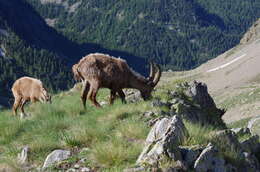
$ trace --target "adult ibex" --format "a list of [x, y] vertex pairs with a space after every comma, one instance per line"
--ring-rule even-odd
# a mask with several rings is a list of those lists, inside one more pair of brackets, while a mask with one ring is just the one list
[[[152, 90], [156, 86], [160, 79], [161, 75], [161, 70], [159, 66], [151, 62], [150, 69], [150, 77], [146, 78], [137, 73], [130, 68], [125, 60], [107, 55], [99, 53], [94, 54], [90, 54], [84, 57], [76, 64], [72, 68], [73, 73], [76, 80], [81, 80], [83, 84], [82, 88], [81, 97], [84, 108], [86, 107], [86, 98], [88, 98], [96, 107], [100, 107], [100, 104], [96, 100], [96, 96], [99, 88], [108, 88], [111, 90], [110, 95], [110, 103], [111, 105], [116, 97], [116, 93], [118, 93], [122, 101], [125, 102], [125, 95], [122, 89], [125, 88], [134, 88], [139, 90], [144, 100], [148, 99], [151, 95]], [[155, 73], [155, 67], [157, 70]]]
[[48, 94], [41, 81], [37, 79], [29, 77], [23, 77], [17, 80], [16, 80], [12, 87], [12, 92], [15, 99], [15, 101], [13, 105], [13, 114], [16, 115], [17, 115], [17, 109], [20, 108], [22, 112], [21, 116], [23, 116], [25, 115], [24, 108], [25, 103], [29, 101], [34, 102], [38, 101], [45, 102], [51, 102], [51, 96]]

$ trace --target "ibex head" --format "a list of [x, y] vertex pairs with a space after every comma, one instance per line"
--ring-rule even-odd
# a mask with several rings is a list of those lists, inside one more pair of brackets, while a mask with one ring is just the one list
[[158, 83], [160, 79], [161, 75], [161, 67], [160, 69], [159, 65], [156, 64], [152, 62], [150, 64], [150, 73], [148, 78], [146, 78], [146, 86], [147, 84], [146, 88], [142, 89], [141, 91], [141, 95], [144, 100], [149, 100], [147, 99], [151, 98], [151, 93], [154, 88]]

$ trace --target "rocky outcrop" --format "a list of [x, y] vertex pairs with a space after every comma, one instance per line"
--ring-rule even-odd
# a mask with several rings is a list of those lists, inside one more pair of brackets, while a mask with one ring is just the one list
[[177, 149], [178, 147], [188, 135], [187, 131], [180, 117], [176, 116], [171, 117], [173, 118], [164, 118], [159, 121], [156, 122], [156, 123], [152, 128], [147, 137], [146, 142], [145, 148], [143, 150], [137, 161], [138, 166], [139, 165], [150, 165], [152, 166], [157, 165], [158, 162], [168, 157], [169, 159], [169, 157], [174, 160], [180, 160], [182, 159], [181, 154], [179, 149]]
[[209, 144], [202, 152], [199, 157], [196, 161], [194, 165], [194, 168], [196, 172], [206, 172], [210, 171], [219, 172], [226, 172], [225, 164], [225, 160], [218, 154], [218, 150], [211, 144]]
[[199, 146], [193, 146], [189, 147], [179, 147], [180, 150], [183, 158], [183, 160], [187, 165], [189, 168], [193, 168], [193, 166], [196, 160], [199, 156], [203, 149], [203, 147]]
[[230, 130], [222, 130], [220, 131], [219, 131], [214, 134], [212, 139], [215, 144], [218, 145], [224, 149], [232, 150], [239, 154], [242, 154], [242, 147], [237, 138], [235, 134], [235, 133]]
[[168, 95], [169, 99], [168, 102], [164, 103], [164, 105], [168, 105], [170, 109], [170, 113], [171, 115], [175, 114], [182, 117], [182, 118], [194, 123], [199, 123], [203, 125], [205, 124], [208, 125], [212, 125], [219, 128], [226, 128], [225, 124], [221, 118], [224, 114], [226, 110], [218, 109], [216, 106], [214, 101], [210, 95], [209, 94], [207, 89], [207, 85], [203, 83], [195, 81], [189, 83], [186, 82], [178, 85], [176, 89], [176, 91], [169, 91]]
[[245, 140], [241, 142], [241, 145], [244, 151], [252, 153], [256, 153], [260, 152], [259, 136], [258, 135], [254, 135]]

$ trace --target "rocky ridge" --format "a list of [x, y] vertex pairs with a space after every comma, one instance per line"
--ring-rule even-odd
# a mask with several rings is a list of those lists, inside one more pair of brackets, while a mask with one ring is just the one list
[[[164, 171], [185, 171], [208, 172], [206, 171], [224, 172], [235, 171], [233, 172], [246, 171], [260, 171], [259, 161], [256, 157], [260, 149], [259, 136], [252, 134], [248, 128], [240, 128], [228, 129], [220, 118], [224, 113], [224, 111], [216, 108], [214, 101], [208, 93], [206, 84], [195, 81], [191, 83], [184, 83], [178, 86], [182, 91], [168, 93], [170, 98], [168, 102], [161, 102], [157, 100], [152, 103], [152, 105], [163, 106], [167, 105], [171, 107], [175, 107], [174, 111], [171, 111], [167, 113], [161, 113], [165, 117], [159, 117], [153, 126], [146, 139], [145, 146], [137, 161], [136, 160], [137, 167], [125, 169], [125, 172], [143, 171], [147, 170]], [[209, 125], [218, 127], [217, 131], [211, 133], [209, 144], [183, 146], [185, 139], [189, 138], [189, 134], [182, 120], [198, 123], [201, 125]], [[199, 107], [214, 109], [210, 113], [206, 113], [202, 108], [195, 113], [189, 113], [192, 108], [192, 103], [196, 104]], [[185, 110], [180, 111], [178, 106], [173, 106], [180, 103]], [[183, 106], [187, 100], [191, 101], [189, 106]], [[211, 121], [213, 117], [215, 122]], [[182, 92], [182, 100], [180, 97]], [[149, 114], [155, 114], [153, 113], [144, 113]], [[175, 100], [177, 96], [178, 101]], [[241, 137], [245, 139], [240, 140]], [[253, 121], [249, 124], [252, 125]]]

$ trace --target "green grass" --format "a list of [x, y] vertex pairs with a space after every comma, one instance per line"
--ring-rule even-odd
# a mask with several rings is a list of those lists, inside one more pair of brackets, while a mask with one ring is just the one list
[[[141, 118], [142, 113], [150, 108], [150, 102], [141, 102], [137, 104], [123, 104], [118, 99], [113, 106], [105, 106], [98, 109], [90, 105], [90, 102], [87, 102], [87, 107], [84, 111], [81, 103], [79, 93], [73, 93], [67, 94], [63, 93], [62, 95], [54, 96], [52, 104], [41, 104], [39, 103], [25, 107], [27, 112], [32, 115], [29, 118], [21, 120], [17, 117], [12, 116], [10, 111], [6, 111], [0, 112], [0, 160], [8, 160], [15, 159], [23, 146], [27, 144], [30, 148], [30, 152], [29, 161], [37, 166], [42, 165], [47, 155], [54, 149], [73, 149], [76, 147], [80, 148], [88, 147], [90, 150], [87, 156], [91, 159], [91, 166], [100, 168], [105, 170], [110, 168], [121, 169], [134, 164], [143, 147], [143, 143], [148, 133], [149, 128], [145, 122]], [[108, 91], [103, 89], [98, 96], [99, 101], [107, 99]]]
[[226, 125], [228, 126], [226, 127], [231, 128], [238, 128], [247, 127], [248, 123], [251, 118], [245, 118], [231, 123]]
[[223, 101], [220, 105], [221, 108], [229, 109], [234, 107], [237, 106], [245, 104], [250, 104], [255, 102], [260, 101], [260, 88], [257, 88], [252, 91], [248, 92], [244, 92], [238, 95], [227, 99]]
[[201, 145], [207, 145], [211, 140], [212, 139], [211, 134], [214, 130], [215, 131], [217, 130], [212, 126], [203, 126], [199, 124], [195, 124], [187, 121], [184, 121], [184, 124], [188, 131], [189, 135], [189, 137], [184, 141], [183, 146]]
[[254, 135], [255, 134], [260, 135], [260, 126], [258, 122], [258, 120], [253, 126], [251, 129]]

